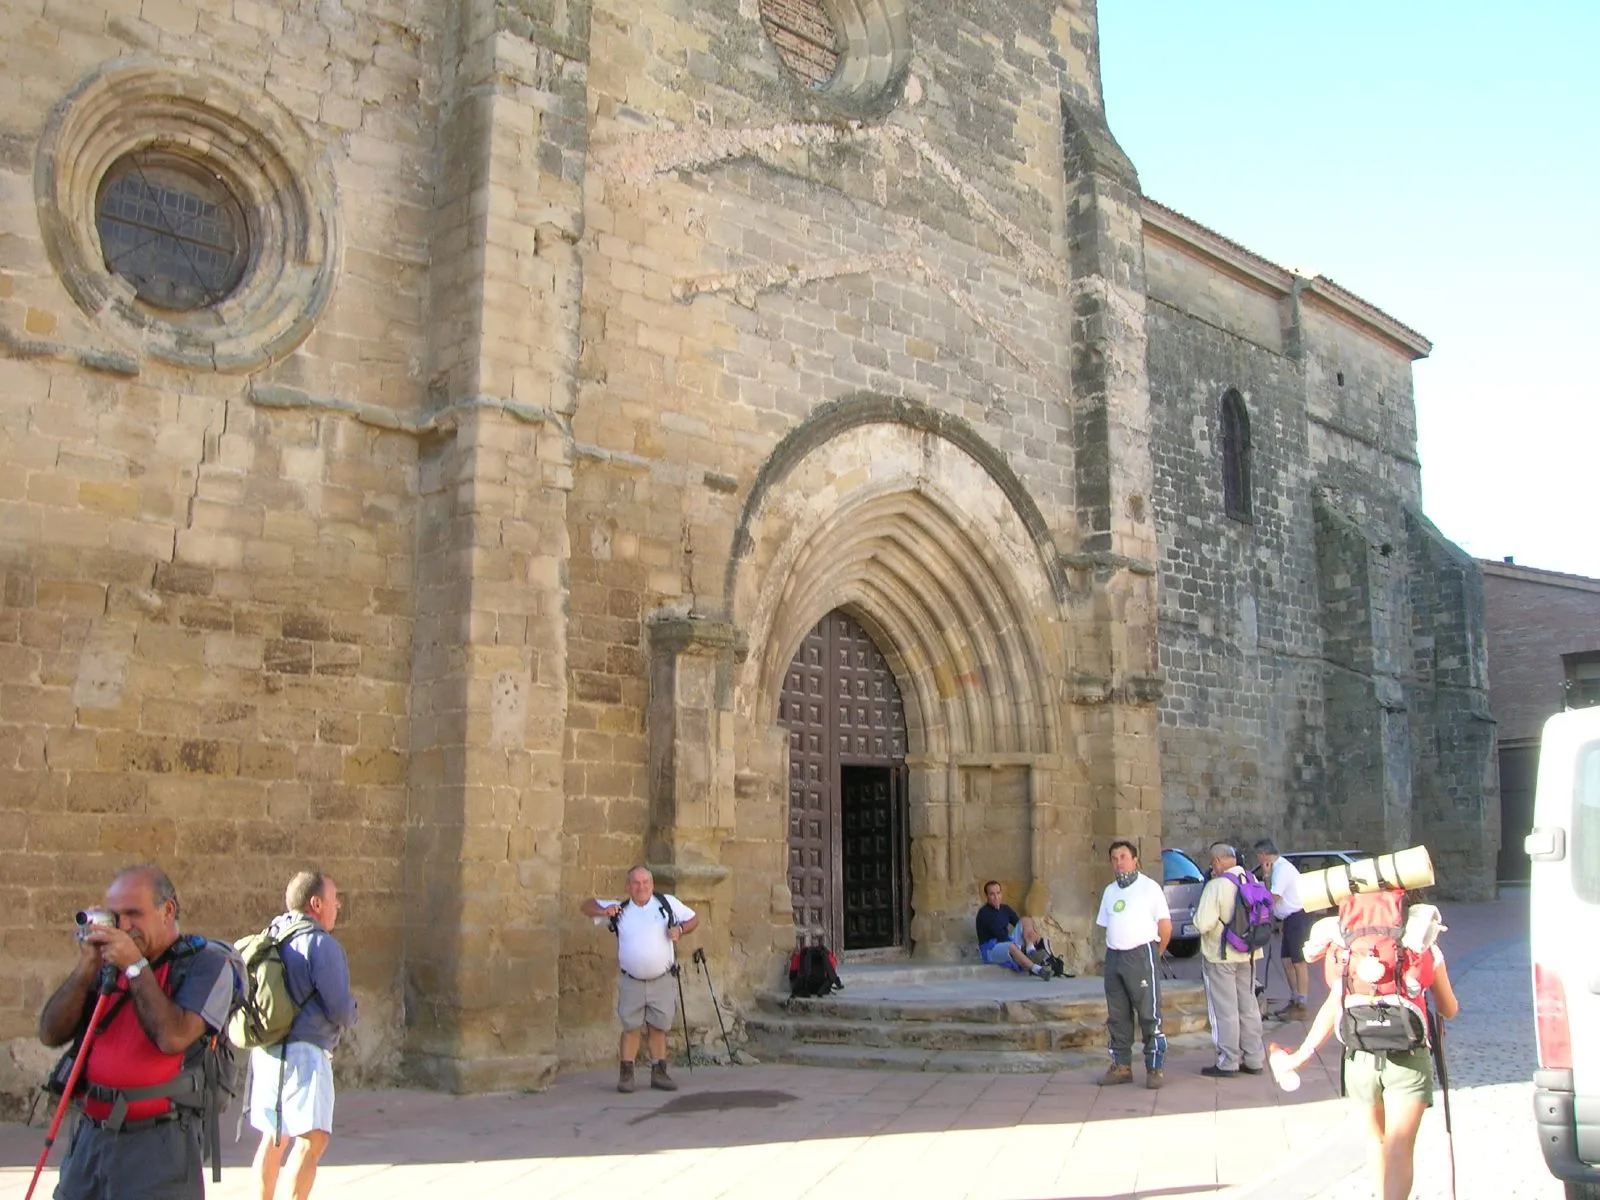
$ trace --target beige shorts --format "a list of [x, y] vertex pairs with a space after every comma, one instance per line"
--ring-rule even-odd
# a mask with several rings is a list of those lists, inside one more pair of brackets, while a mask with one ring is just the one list
[[636, 1030], [643, 1024], [662, 1031], [671, 1029], [675, 1014], [676, 983], [672, 973], [668, 972], [652, 980], [639, 980], [622, 972], [619, 977], [618, 1002], [618, 1015], [624, 1030]]
[[1430, 1051], [1426, 1046], [1408, 1052], [1381, 1057], [1361, 1050], [1346, 1054], [1344, 1068], [1345, 1089], [1350, 1098], [1363, 1105], [1373, 1107], [1391, 1097], [1401, 1100], [1421, 1100], [1425, 1108], [1432, 1106], [1434, 1077]]

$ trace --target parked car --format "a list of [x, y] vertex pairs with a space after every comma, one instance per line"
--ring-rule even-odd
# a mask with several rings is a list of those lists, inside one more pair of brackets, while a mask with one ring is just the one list
[[1192, 858], [1180, 850], [1169, 848], [1162, 850], [1163, 878], [1163, 889], [1171, 913], [1172, 935], [1169, 945], [1169, 952], [1178, 957], [1192, 957], [1200, 948], [1199, 934], [1194, 922], [1194, 916], [1205, 881], [1205, 874]]
[[1595, 971], [1595, 946], [1600, 943], [1600, 706], [1559, 713], [1545, 723], [1540, 750], [1532, 827], [1523, 844], [1531, 860], [1529, 922], [1538, 1059], [1534, 1077], [1537, 1132], [1548, 1168], [1564, 1184], [1567, 1200], [1600, 1200], [1600, 978]]
[[1323, 850], [1304, 852], [1285, 852], [1281, 856], [1288, 860], [1302, 873], [1324, 869], [1337, 865], [1348, 865], [1374, 856], [1361, 850], [1345, 849], [1343, 850]]

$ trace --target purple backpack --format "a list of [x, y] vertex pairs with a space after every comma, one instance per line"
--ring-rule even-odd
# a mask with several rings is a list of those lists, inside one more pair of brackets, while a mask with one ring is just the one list
[[1271, 892], [1253, 873], [1227, 873], [1222, 876], [1232, 882], [1238, 888], [1233, 915], [1223, 927], [1222, 941], [1225, 946], [1241, 952], [1252, 953], [1266, 948], [1270, 943], [1274, 926], [1274, 900]]

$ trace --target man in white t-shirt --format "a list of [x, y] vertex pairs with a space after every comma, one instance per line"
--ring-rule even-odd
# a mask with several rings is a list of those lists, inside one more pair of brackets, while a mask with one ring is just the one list
[[1111, 1066], [1100, 1081], [1103, 1086], [1132, 1082], [1131, 1059], [1135, 1017], [1142, 1031], [1147, 1088], [1161, 1088], [1166, 1041], [1162, 1028], [1158, 961], [1172, 937], [1170, 910], [1160, 883], [1140, 873], [1137, 851], [1129, 841], [1117, 840], [1110, 845], [1110, 861], [1115, 877], [1103, 895], [1096, 923], [1106, 930], [1107, 951], [1104, 975]]
[[1309, 1015], [1307, 1000], [1309, 972], [1305, 959], [1305, 945], [1313, 918], [1303, 910], [1300, 872], [1293, 863], [1282, 857], [1272, 839], [1263, 838], [1253, 843], [1259, 868], [1267, 871], [1264, 882], [1274, 898], [1274, 915], [1281, 923], [1281, 958], [1290, 993], [1289, 1004], [1273, 1015], [1276, 1020], [1305, 1020]]
[[630, 870], [627, 883], [629, 898], [625, 901], [594, 898], [584, 901], [581, 911], [597, 923], [608, 922], [616, 935], [619, 963], [618, 1015], [621, 1021], [618, 1092], [633, 1092], [635, 1060], [640, 1046], [642, 1026], [647, 1032], [648, 1049], [651, 1059], [651, 1087], [672, 1092], [678, 1088], [666, 1071], [666, 1039], [675, 1015], [675, 944], [683, 934], [693, 932], [700, 921], [696, 913], [673, 896], [654, 893], [652, 872], [642, 865]]

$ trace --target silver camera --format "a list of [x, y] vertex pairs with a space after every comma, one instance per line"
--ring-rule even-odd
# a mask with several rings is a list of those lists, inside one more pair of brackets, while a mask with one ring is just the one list
[[118, 920], [116, 914], [106, 908], [92, 908], [75, 912], [74, 921], [78, 927], [77, 938], [80, 942], [85, 941], [90, 931], [95, 928], [118, 928]]

